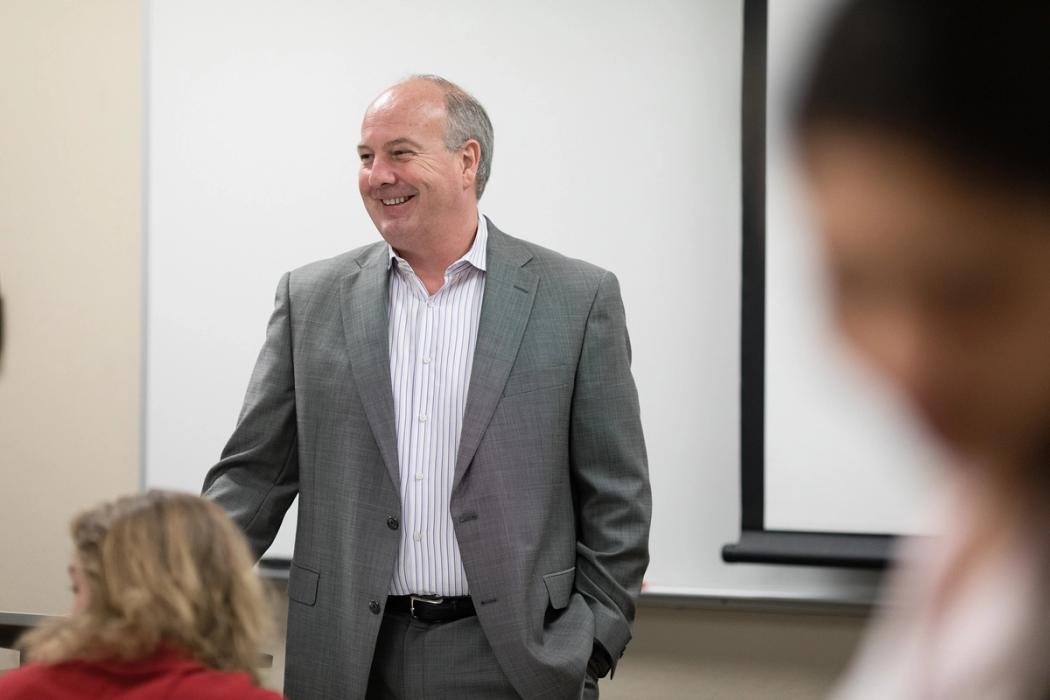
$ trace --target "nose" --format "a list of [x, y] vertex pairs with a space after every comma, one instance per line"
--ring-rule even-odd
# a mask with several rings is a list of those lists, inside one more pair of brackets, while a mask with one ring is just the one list
[[377, 154], [373, 159], [368, 174], [368, 186], [373, 189], [386, 185], [390, 185], [396, 183], [396, 175], [384, 158]]

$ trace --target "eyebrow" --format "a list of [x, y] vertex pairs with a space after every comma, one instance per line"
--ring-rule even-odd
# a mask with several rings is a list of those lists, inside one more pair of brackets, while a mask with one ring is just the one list
[[[414, 148], [418, 149], [422, 148], [420, 144], [406, 137], [400, 137], [387, 142], [383, 146], [384, 149], [389, 149], [399, 145], [408, 145]], [[372, 150], [371, 147], [364, 144], [360, 144], [356, 147], [359, 152], [363, 150]]]

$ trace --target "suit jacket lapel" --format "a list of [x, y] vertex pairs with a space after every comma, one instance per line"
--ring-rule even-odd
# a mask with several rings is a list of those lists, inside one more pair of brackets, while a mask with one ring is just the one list
[[533, 257], [523, 245], [499, 231], [489, 221], [489, 235], [487, 255], [485, 289], [479, 323], [478, 333], [452, 489], [458, 486], [470, 464], [499, 401], [519, 348], [532, 308], [538, 283], [538, 275], [521, 267]]
[[367, 418], [395, 488], [400, 492], [394, 407], [389, 362], [388, 335], [388, 272], [384, 245], [377, 244], [356, 261], [361, 268], [343, 277], [341, 289], [341, 308], [352, 373], [360, 394]]

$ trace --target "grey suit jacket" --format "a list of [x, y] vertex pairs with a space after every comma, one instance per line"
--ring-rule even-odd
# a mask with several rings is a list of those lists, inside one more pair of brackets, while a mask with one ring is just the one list
[[[485, 290], [450, 507], [467, 578], [482, 627], [507, 678], [524, 698], [576, 698], [595, 639], [616, 661], [629, 641], [635, 601], [647, 563], [651, 499], [636, 389], [630, 371], [630, 347], [617, 280], [611, 273], [503, 234], [490, 224]], [[204, 482], [204, 493], [219, 502], [245, 531], [258, 557], [268, 548], [293, 497], [300, 497], [294, 560], [291, 566], [285, 692], [291, 699], [363, 697], [400, 539], [386, 521], [400, 516], [399, 475], [388, 351], [388, 270], [385, 244], [381, 242], [289, 272], [280, 281], [266, 336], [235, 432]]]

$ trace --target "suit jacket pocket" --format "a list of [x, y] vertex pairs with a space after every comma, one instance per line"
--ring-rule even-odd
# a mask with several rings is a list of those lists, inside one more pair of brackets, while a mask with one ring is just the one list
[[311, 569], [298, 565], [293, 562], [290, 568], [288, 590], [288, 595], [291, 600], [310, 606], [315, 605], [319, 577], [319, 573]]
[[504, 397], [570, 384], [575, 380], [572, 368], [568, 365], [556, 365], [544, 368], [513, 372], [507, 380], [503, 393]]
[[562, 609], [567, 606], [572, 595], [574, 584], [576, 567], [572, 567], [565, 570], [544, 575], [543, 579], [548, 592], [551, 607], [555, 609]]

